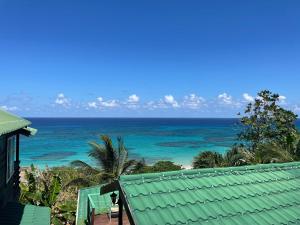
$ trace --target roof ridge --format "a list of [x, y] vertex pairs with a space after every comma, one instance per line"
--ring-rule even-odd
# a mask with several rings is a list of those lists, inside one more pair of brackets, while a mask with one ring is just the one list
[[[191, 190], [200, 190], [214, 188], [226, 187], [230, 187], [244, 185], [250, 185], [254, 184], [268, 183], [282, 181], [296, 180], [300, 178], [300, 174], [299, 176], [297, 176], [285, 178], [277, 179], [279, 178], [270, 179], [262, 181], [263, 180], [259, 180], [247, 182], [237, 182], [230, 184], [229, 183], [216, 185], [207, 185], [199, 186], [191, 188], [186, 188], [180, 189], [180, 188], [172, 190], [166, 191], [150, 192], [151, 196], [153, 194], [162, 194], [175, 192]], [[141, 193], [134, 195], [135, 194], [130, 194], [130, 198], [131, 196], [133, 198], [143, 196], [147, 196], [150, 194], [146, 194]]]
[[201, 177], [206, 177], [223, 176], [227, 173], [231, 174], [236, 173], [240, 173], [241, 175], [245, 173], [249, 173], [253, 172], [254, 173], [263, 171], [263, 172], [284, 170], [299, 169], [300, 167], [300, 162], [290, 162], [292, 163], [261, 164], [239, 167], [234, 167], [212, 168], [208, 169], [210, 170], [205, 169], [204, 172], [202, 169], [188, 170], [174, 171], [166, 173], [153, 173], [149, 174], [129, 175], [124, 175], [120, 177], [120, 179], [124, 185], [148, 183], [165, 180], [174, 179], [190, 178]]

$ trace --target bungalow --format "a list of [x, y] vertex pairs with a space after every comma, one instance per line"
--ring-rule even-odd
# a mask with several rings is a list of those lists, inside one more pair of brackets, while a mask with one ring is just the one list
[[[120, 197], [110, 194], [112, 200], [118, 202], [119, 212], [115, 224], [148, 225], [204, 224], [261, 224], [300, 224], [300, 162], [257, 165], [238, 167], [186, 170], [170, 172], [121, 176], [119, 180], [100, 187], [100, 197], [116, 191]], [[96, 209], [104, 204], [89, 204], [85, 202], [88, 222], [93, 225], [106, 224], [112, 224], [106, 221], [110, 210], [98, 214]], [[93, 198], [87, 201], [93, 203]], [[90, 193], [92, 198], [94, 193]]]
[[10, 225], [14, 225], [18, 224], [23, 225], [50, 225], [50, 209], [46, 207], [40, 207], [29, 205], [22, 205], [18, 203], [20, 192], [19, 182], [20, 174], [20, 160], [19, 156], [20, 148], [20, 135], [30, 136], [35, 134], [37, 130], [29, 127], [31, 122], [27, 120], [11, 114], [0, 109], [0, 224]]

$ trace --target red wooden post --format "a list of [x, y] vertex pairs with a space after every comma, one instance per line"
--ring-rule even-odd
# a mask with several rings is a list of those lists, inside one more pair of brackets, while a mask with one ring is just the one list
[[91, 225], [94, 225], [95, 217], [95, 208], [92, 208], [92, 212], [91, 221]]
[[123, 225], [123, 203], [121, 198], [120, 197], [119, 195], [118, 206], [119, 204], [118, 222], [118, 225]]

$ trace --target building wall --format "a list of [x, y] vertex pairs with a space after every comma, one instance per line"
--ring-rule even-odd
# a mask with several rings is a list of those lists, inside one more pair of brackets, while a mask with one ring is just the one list
[[7, 202], [12, 201], [18, 201], [19, 193], [20, 190], [19, 185], [19, 170], [15, 168], [15, 172], [11, 179], [10, 179], [8, 183], [6, 183], [7, 156], [6, 145], [6, 141], [9, 134], [5, 136], [0, 136], [0, 208], [5, 206]]
[[5, 146], [6, 136], [0, 136], [0, 189], [1, 189], [5, 186], [5, 182], [6, 176], [5, 177], [6, 167], [6, 155]]

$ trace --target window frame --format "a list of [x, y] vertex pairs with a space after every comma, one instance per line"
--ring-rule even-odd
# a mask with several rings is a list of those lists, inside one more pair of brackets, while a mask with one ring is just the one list
[[12, 135], [8, 137], [7, 136], [6, 143], [6, 183], [9, 183], [15, 172], [15, 166], [17, 150], [17, 135]]

